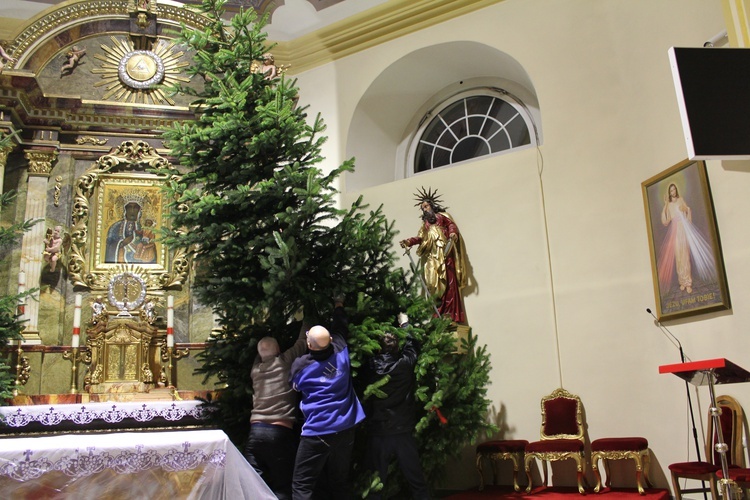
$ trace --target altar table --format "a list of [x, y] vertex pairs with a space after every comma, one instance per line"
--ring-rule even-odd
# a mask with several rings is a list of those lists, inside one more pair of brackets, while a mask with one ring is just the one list
[[162, 499], [241, 500], [245, 499], [272, 500], [276, 498], [260, 477], [221, 430], [186, 430], [178, 431], [119, 432], [98, 434], [91, 432], [48, 436], [7, 438], [0, 439], [0, 498], [123, 500]]

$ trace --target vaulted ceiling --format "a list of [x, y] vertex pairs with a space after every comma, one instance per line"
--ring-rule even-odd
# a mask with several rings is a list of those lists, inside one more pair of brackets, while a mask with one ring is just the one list
[[[271, 40], [278, 41], [292, 40], [298, 37], [365, 11], [390, 0], [227, 0], [226, 7], [228, 14], [236, 12], [241, 8], [252, 8], [261, 15], [268, 14], [269, 20], [267, 31]], [[71, 0], [1, 0], [0, 5], [0, 40], [11, 38], [16, 30], [27, 21], [51, 6], [71, 2]], [[201, 0], [186, 0], [179, 3], [188, 4], [200, 4]], [[167, 0], [159, 0], [159, 3], [175, 3]]]

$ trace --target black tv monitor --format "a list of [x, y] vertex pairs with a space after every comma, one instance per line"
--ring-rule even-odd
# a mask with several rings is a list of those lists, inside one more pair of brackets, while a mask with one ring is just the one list
[[689, 159], [750, 159], [750, 49], [738, 48], [681, 48], [673, 47], [668, 50]]

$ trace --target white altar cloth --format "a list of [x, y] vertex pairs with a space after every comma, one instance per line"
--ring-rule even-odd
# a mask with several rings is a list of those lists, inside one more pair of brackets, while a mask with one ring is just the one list
[[0, 498], [91, 499], [138, 499], [170, 499], [241, 500], [245, 499], [272, 500], [276, 498], [260, 477], [221, 430], [192, 430], [188, 431], [66, 434], [53, 436], [8, 438], [0, 440]]
[[91, 402], [83, 404], [59, 404], [12, 406], [0, 407], [0, 419], [7, 429], [0, 429], [0, 433], [15, 433], [66, 430], [70, 431], [100, 429], [115, 429], [125, 427], [136, 427], [193, 425], [207, 418], [209, 411], [202, 406], [199, 400], [187, 401], [109, 402]]

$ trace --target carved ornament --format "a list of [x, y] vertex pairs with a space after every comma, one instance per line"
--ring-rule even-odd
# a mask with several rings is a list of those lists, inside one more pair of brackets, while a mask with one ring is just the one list
[[98, 139], [92, 136], [84, 136], [76, 139], [76, 143], [79, 145], [87, 144], [98, 145], [105, 145], [108, 141], [108, 139]]
[[30, 175], [49, 176], [53, 167], [53, 164], [58, 155], [58, 151], [45, 151], [29, 150], [25, 152], [25, 157], [29, 162], [28, 171]]

